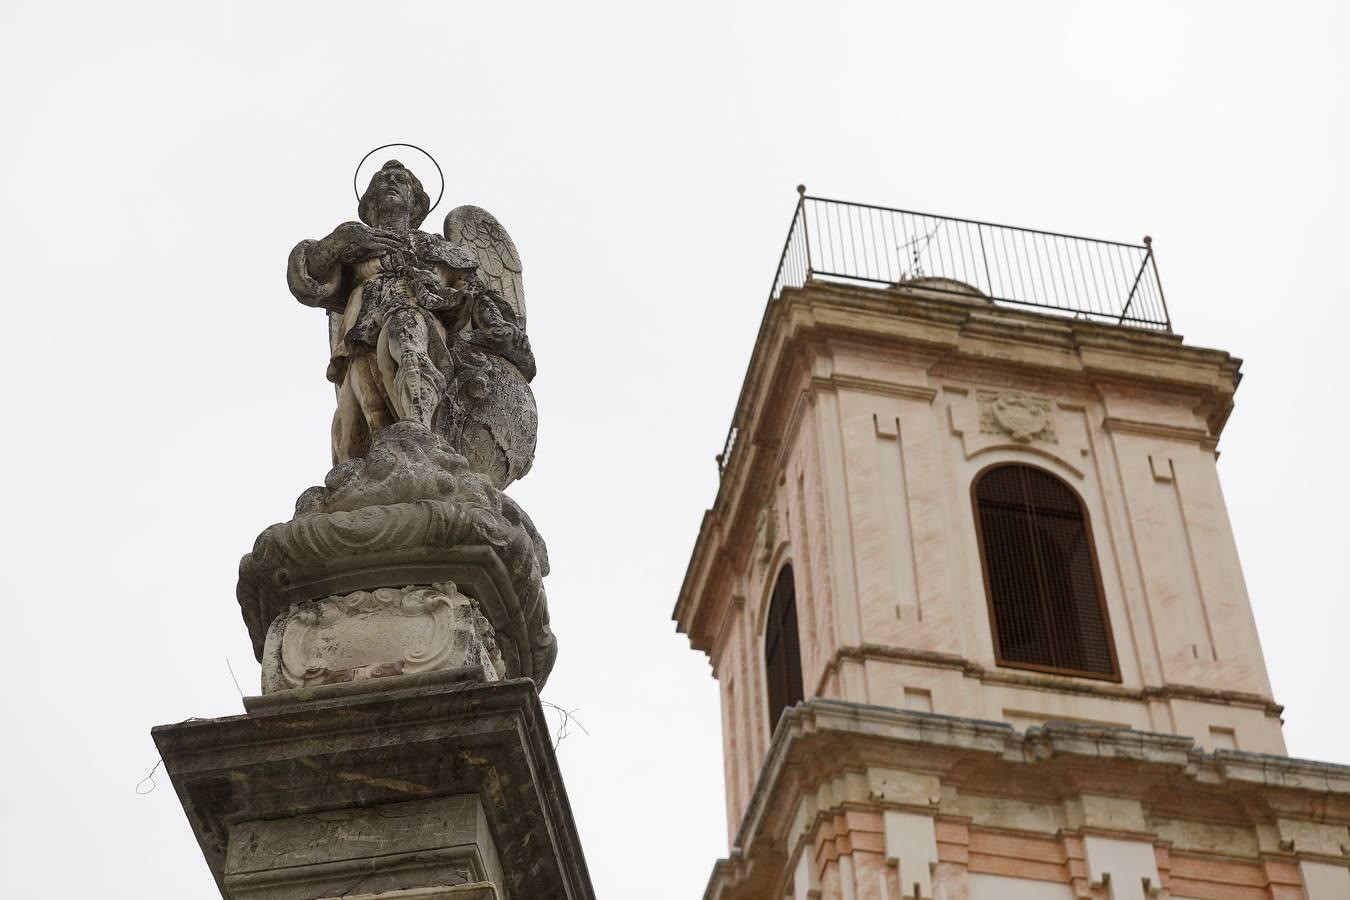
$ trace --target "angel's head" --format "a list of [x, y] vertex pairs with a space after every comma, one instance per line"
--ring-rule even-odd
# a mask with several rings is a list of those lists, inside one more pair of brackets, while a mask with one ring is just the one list
[[361, 221], [373, 227], [381, 227], [397, 223], [406, 217], [408, 227], [417, 229], [430, 211], [430, 199], [417, 177], [398, 160], [387, 161], [372, 178], [359, 203], [358, 214]]

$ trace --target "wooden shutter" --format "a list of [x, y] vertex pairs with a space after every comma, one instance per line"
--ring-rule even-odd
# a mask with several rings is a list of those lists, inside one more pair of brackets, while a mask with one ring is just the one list
[[1036, 467], [1004, 464], [985, 471], [975, 484], [976, 517], [998, 665], [1120, 680], [1087, 519], [1078, 495], [1060, 479]]
[[783, 710], [804, 700], [794, 579], [791, 565], [785, 565], [777, 578], [770, 603], [765, 639], [765, 652], [770, 731], [775, 727]]

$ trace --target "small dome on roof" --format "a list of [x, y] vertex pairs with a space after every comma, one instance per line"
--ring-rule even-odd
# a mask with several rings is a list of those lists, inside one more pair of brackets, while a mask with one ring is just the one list
[[954, 279], [938, 276], [926, 276], [920, 275], [903, 279], [895, 283], [894, 288], [905, 290], [925, 290], [974, 297], [988, 301], [989, 298], [976, 288], [966, 283]]

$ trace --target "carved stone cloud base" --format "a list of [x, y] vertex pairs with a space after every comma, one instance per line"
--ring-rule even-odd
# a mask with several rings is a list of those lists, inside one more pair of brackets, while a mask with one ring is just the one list
[[[241, 562], [237, 594], [259, 661], [264, 663], [265, 691], [477, 663], [508, 678], [529, 677], [542, 687], [557, 655], [542, 580], [549, 568], [544, 542], [522, 509], [477, 472], [441, 438], [415, 423], [403, 422], [381, 431], [366, 456], [331, 469], [322, 487], [309, 488], [300, 498], [292, 520], [267, 527]], [[470, 632], [491, 649], [476, 658]], [[461, 601], [470, 598], [479, 616], [475, 617]]]
[[484, 684], [449, 670], [298, 689], [246, 699], [249, 714], [156, 727], [152, 732], [166, 768], [223, 897], [230, 900], [315, 900], [338, 897], [389, 900], [593, 900], [594, 894], [535, 688], [527, 679]]

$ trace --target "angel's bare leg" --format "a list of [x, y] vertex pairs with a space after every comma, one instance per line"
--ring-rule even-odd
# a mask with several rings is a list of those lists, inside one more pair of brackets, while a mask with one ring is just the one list
[[374, 352], [360, 352], [351, 357], [344, 384], [350, 384], [355, 399], [360, 409], [368, 435], [373, 436], [395, 422], [397, 418], [385, 393], [380, 372]]
[[386, 320], [382, 337], [387, 346], [387, 353], [380, 353], [379, 358], [386, 385], [392, 384], [391, 400], [401, 420], [415, 421], [429, 429], [445, 388], [445, 379], [433, 363], [427, 351], [430, 336], [428, 322], [421, 313], [411, 309], [401, 309], [391, 313]]
[[356, 395], [353, 375], [348, 372], [337, 392], [337, 407], [334, 414], [332, 429], [333, 464], [364, 456], [369, 447], [369, 431], [366, 424], [365, 414]]

